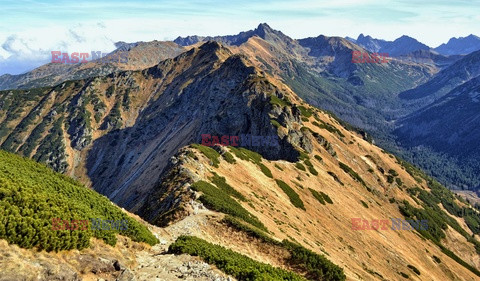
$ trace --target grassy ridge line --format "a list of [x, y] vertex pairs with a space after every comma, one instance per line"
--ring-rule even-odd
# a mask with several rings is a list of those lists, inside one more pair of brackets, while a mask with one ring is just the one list
[[[10, 243], [17, 244], [25, 249], [35, 247], [49, 251], [80, 249], [88, 247], [92, 236], [101, 239], [111, 245], [116, 245], [116, 233], [129, 237], [134, 241], [147, 243], [153, 245], [159, 242], [148, 229], [127, 215], [105, 197], [83, 186], [76, 181], [31, 160], [0, 150], [0, 211], [0, 238], [6, 239]], [[52, 218], [60, 218], [64, 220], [89, 220], [94, 218], [119, 221], [128, 220], [128, 228], [124, 230], [97, 230], [89, 229], [84, 231], [76, 230], [52, 230]]]

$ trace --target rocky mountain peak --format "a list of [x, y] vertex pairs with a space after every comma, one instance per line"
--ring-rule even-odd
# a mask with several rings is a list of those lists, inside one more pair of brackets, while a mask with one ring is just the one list
[[258, 26], [254, 31], [255, 34], [260, 36], [260, 37], [264, 38], [264, 36], [268, 33], [272, 33], [275, 31], [266, 23], [262, 23], [258, 25]]

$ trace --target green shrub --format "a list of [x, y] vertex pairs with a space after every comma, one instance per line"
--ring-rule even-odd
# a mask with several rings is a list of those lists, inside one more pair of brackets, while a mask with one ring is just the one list
[[292, 204], [296, 207], [301, 209], [306, 210], [303, 202], [300, 198], [298, 194], [287, 184], [281, 180], [277, 179], [276, 180], [276, 181], [278, 185], [285, 193], [289, 198]]
[[313, 113], [314, 112], [310, 109], [305, 108], [307, 107], [302, 106], [298, 106], [298, 108], [300, 111], [302, 116], [306, 117], [307, 118], [311, 117]]
[[254, 260], [250, 258], [218, 245], [211, 244], [199, 238], [190, 236], [180, 236], [175, 242], [169, 246], [169, 253], [176, 254], [188, 254], [194, 256], [198, 256], [206, 262], [214, 265], [221, 270], [239, 280], [284, 280], [293, 281], [306, 279], [292, 272], [277, 268], [271, 266]]
[[107, 89], [106, 93], [106, 97], [108, 98], [112, 96], [114, 92], [114, 86], [112, 85]]
[[250, 161], [256, 164], [260, 163], [262, 158], [263, 157], [259, 154], [255, 152], [249, 150], [242, 147], [238, 148], [234, 147], [229, 147], [231, 151], [235, 154], [236, 157], [246, 161]]
[[454, 229], [465, 237], [469, 237], [468, 233], [459, 226], [455, 219], [452, 218], [446, 214], [437, 206], [424, 206], [424, 209], [413, 208], [408, 201], [404, 200], [402, 205], [399, 205], [400, 212], [408, 219], [428, 220], [428, 230], [417, 230], [420, 234], [434, 243], [448, 256], [478, 276], [480, 276], [480, 271], [470, 265], [441, 244], [441, 240], [446, 237], [444, 230], [450, 225]]
[[313, 121], [312, 124], [322, 129], [325, 129], [331, 133], [332, 133], [336, 134], [341, 137], [345, 137], [345, 135], [339, 130], [335, 127], [329, 124], [322, 121], [318, 121], [322, 123], [320, 125], [317, 121]]
[[394, 177], [391, 175], [387, 175], [387, 182], [391, 184], [392, 183], [394, 182]]
[[219, 167], [219, 163], [220, 163], [219, 159], [220, 155], [218, 152], [213, 149], [209, 147], [198, 144], [192, 144], [192, 147], [197, 149], [201, 152], [211, 161], [213, 166], [217, 168]]
[[367, 187], [366, 183], [364, 181], [354, 170], [347, 165], [341, 162], [339, 162], [339, 166], [348, 174], [355, 180], [359, 182], [365, 187]]
[[271, 121], [271, 124], [277, 128], [282, 127], [282, 126], [277, 120], [273, 119], [269, 120]]
[[258, 163], [258, 166], [259, 164], [261, 170], [267, 177], [272, 178], [273, 178], [273, 176], [271, 170], [263, 164], [262, 163]]
[[303, 171], [306, 171], [306, 169], [304, 165], [299, 162], [298, 161], [295, 165], [295, 167]]
[[318, 160], [318, 161], [322, 163], [323, 161], [322, 157], [318, 155], [315, 155], [314, 158]]
[[407, 265], [407, 267], [411, 269], [413, 271], [418, 275], [420, 275], [420, 272], [415, 266], [411, 265]]
[[398, 186], [401, 187], [403, 184], [402, 180], [400, 178], [396, 178], [395, 180]]
[[316, 176], [318, 175], [318, 171], [312, 166], [308, 166], [308, 168], [311, 174]]
[[437, 263], [441, 263], [440, 257], [439, 259], [437, 256], [433, 255], [432, 257], [435, 262]]
[[388, 173], [393, 176], [396, 177], [399, 175], [395, 170], [391, 169], [389, 169]]
[[[108, 244], [116, 245], [116, 234], [126, 236], [137, 242], [145, 242], [151, 245], [158, 243], [154, 235], [143, 225], [131, 218], [105, 197], [71, 179], [29, 159], [24, 158], [0, 150], [0, 211], [0, 239], [4, 239], [11, 244], [16, 244], [23, 248], [31, 248], [36, 247], [40, 250], [53, 251], [77, 249], [83, 249], [89, 246], [91, 236], [102, 239]], [[66, 221], [99, 219], [116, 221], [127, 220], [128, 228], [124, 230], [102, 230], [98, 229], [76, 230], [54, 230], [52, 224], [55, 217]]]
[[333, 263], [326, 258], [322, 255], [317, 254], [307, 249], [302, 246], [292, 242], [285, 240], [283, 242], [284, 247], [289, 250], [291, 255], [288, 262], [296, 268], [299, 268], [306, 272], [306, 277], [310, 280], [335, 280], [342, 281], [347, 279], [343, 271], [343, 269]]
[[326, 194], [322, 192], [320, 192], [323, 197], [327, 203], [332, 204], [333, 204], [333, 202], [330, 197]]
[[369, 208], [367, 203], [362, 200], [360, 200], [362, 204], [365, 208]]
[[218, 188], [222, 190], [229, 195], [230, 195], [242, 201], [246, 201], [246, 198], [240, 193], [233, 188], [233, 187], [226, 183], [226, 179], [225, 178], [218, 175], [219, 174], [214, 173], [214, 174], [210, 179]]
[[299, 160], [309, 160], [310, 158], [308, 154], [309, 153], [307, 153], [303, 151], [298, 151], [299, 153]]
[[308, 156], [307, 154], [307, 158], [304, 158], [304, 162], [311, 174], [316, 175], [314, 176], [318, 175], [318, 173], [311, 162], [308, 158]]
[[203, 193], [199, 199], [206, 207], [216, 211], [231, 215], [239, 218], [261, 229], [266, 229], [264, 225], [253, 215], [244, 208], [236, 201], [230, 197], [228, 193], [218, 188], [207, 182], [203, 181], [198, 181], [191, 185], [193, 190]]
[[236, 229], [236, 230], [245, 232], [249, 236], [257, 238], [263, 241], [264, 242], [270, 243], [276, 245], [281, 245], [281, 242], [278, 241], [271, 238], [265, 231], [258, 228], [250, 225], [232, 216], [228, 215], [226, 215], [224, 219], [223, 218], [221, 222], [231, 227]]
[[230, 147], [231, 151], [235, 154], [235, 156], [241, 159], [246, 161], [250, 161], [258, 165], [263, 173], [268, 177], [273, 178], [273, 176], [270, 169], [263, 164], [261, 163], [262, 159], [262, 156], [258, 153], [249, 150], [244, 148], [240, 148]]
[[326, 205], [326, 204], [322, 195], [315, 190], [314, 190], [310, 188], [309, 189], [312, 194], [321, 204]]
[[281, 171], [283, 171], [283, 170], [278, 164], [274, 164], [275, 167]]
[[236, 161], [233, 156], [232, 154], [227, 151], [222, 155], [223, 157], [228, 163], [232, 164], [236, 163]]
[[436, 243], [440, 248], [444, 254], [445, 254], [454, 260], [458, 263], [466, 268], [476, 275], [479, 276], [480, 276], [480, 271], [466, 262], [449, 250], [442, 245], [437, 243]]
[[295, 244], [287, 240], [280, 242], [271, 238], [263, 231], [251, 226], [245, 224], [234, 218], [228, 216], [222, 221], [228, 225], [246, 233], [251, 236], [259, 239], [266, 243], [285, 249], [290, 253], [290, 257], [288, 261], [289, 266], [298, 270], [305, 274], [306, 277], [310, 280], [330, 280], [334, 281], [339, 280], [345, 280], [345, 276], [343, 272], [343, 269], [334, 264], [323, 256], [309, 250], [298, 244]]
[[270, 104], [275, 105], [277, 105], [281, 107], [290, 106], [291, 106], [291, 103], [282, 99], [279, 98], [274, 95], [271, 95], [270, 98]]
[[473, 233], [478, 234], [480, 233], [480, 217], [476, 214], [473, 213], [469, 215], [465, 215], [464, 218], [465, 222], [470, 229]]
[[333, 179], [343, 186], [344, 186], [344, 183], [340, 180], [336, 174], [330, 171], [326, 172], [331, 176], [332, 176]]

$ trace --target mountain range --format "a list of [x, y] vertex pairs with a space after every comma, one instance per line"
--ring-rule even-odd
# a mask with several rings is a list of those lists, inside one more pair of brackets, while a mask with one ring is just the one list
[[[98, 62], [70, 65], [49, 64], [20, 76], [2, 76], [0, 96], [0, 147], [23, 157], [0, 151], [0, 204], [10, 211], [0, 214], [0, 220], [9, 222], [4, 232], [0, 226], [0, 249], [8, 258], [0, 260], [3, 275], [6, 280], [36, 275], [40, 278], [146, 280], [156, 278], [168, 280], [474, 280], [480, 276], [480, 218], [478, 209], [402, 158], [412, 160], [449, 187], [473, 188], [478, 185], [478, 147], [479, 51], [460, 55], [440, 55], [406, 35], [390, 43], [370, 38], [367, 46], [392, 51], [388, 63], [352, 63], [352, 53], [370, 51], [361, 44], [339, 37], [321, 36], [295, 40], [265, 24], [260, 24], [256, 29], [229, 36], [176, 38], [174, 42], [119, 43], [116, 52], [125, 51], [133, 58], [124, 64], [102, 64]], [[85, 235], [49, 231], [48, 220], [63, 215], [69, 220], [91, 215], [109, 219], [129, 217], [133, 232], [89, 232]], [[222, 136], [269, 136], [279, 145], [205, 145], [203, 135]], [[68, 238], [69, 244], [54, 243], [47, 251], [68, 250], [69, 259], [45, 251], [32, 256], [30, 248], [47, 243], [40, 237]], [[37, 196], [29, 196], [24, 186], [46, 189]], [[59, 199], [46, 200], [55, 188], [61, 190]], [[55, 173], [25, 158], [36, 160], [63, 174]], [[428, 221], [428, 229], [419, 229], [418, 221]], [[91, 204], [93, 214], [85, 212], [92, 200], [103, 204]], [[397, 219], [404, 222], [399, 230], [393, 224]], [[387, 221], [388, 228], [380, 228], [380, 221]], [[425, 57], [430, 59], [429, 64], [418, 60]], [[36, 226], [24, 232], [22, 226]], [[91, 188], [87, 197], [81, 190]], [[27, 201], [29, 209], [20, 208]]]
[[373, 38], [369, 35], [360, 34], [356, 39], [347, 36], [346, 39], [362, 47], [371, 52], [389, 53], [389, 55], [393, 56], [406, 55], [415, 51], [430, 50], [436, 53], [444, 56], [461, 55], [466, 55], [475, 51], [480, 50], [480, 37], [471, 34], [466, 37], [452, 38], [446, 43], [444, 43], [437, 47], [432, 48], [422, 43], [415, 39], [405, 35], [402, 36], [393, 41], [388, 41], [386, 40]]

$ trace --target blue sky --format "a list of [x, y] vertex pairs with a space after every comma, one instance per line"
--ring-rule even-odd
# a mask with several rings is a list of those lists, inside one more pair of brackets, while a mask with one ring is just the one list
[[221, 1], [215, 0], [199, 1], [195, 0], [159, 1], [104, 1], [64, 1], [58, 0], [44, 1], [0, 0], [0, 74], [23, 72], [48, 61], [51, 50], [73, 51], [112, 51], [114, 47], [113, 43], [119, 41], [132, 42], [136, 41], [171, 40], [179, 36], [194, 35], [228, 35], [255, 28], [259, 23], [264, 22], [294, 38], [301, 38], [320, 35], [357, 37], [360, 32], [378, 38], [393, 40], [405, 34], [413, 37], [434, 48], [452, 37], [466, 36], [473, 33], [480, 36], [480, 0], [425, 0], [421, 1], [399, 0], [347, 0], [325, 1], [321, 0], [259, 1], [237, 0]]

